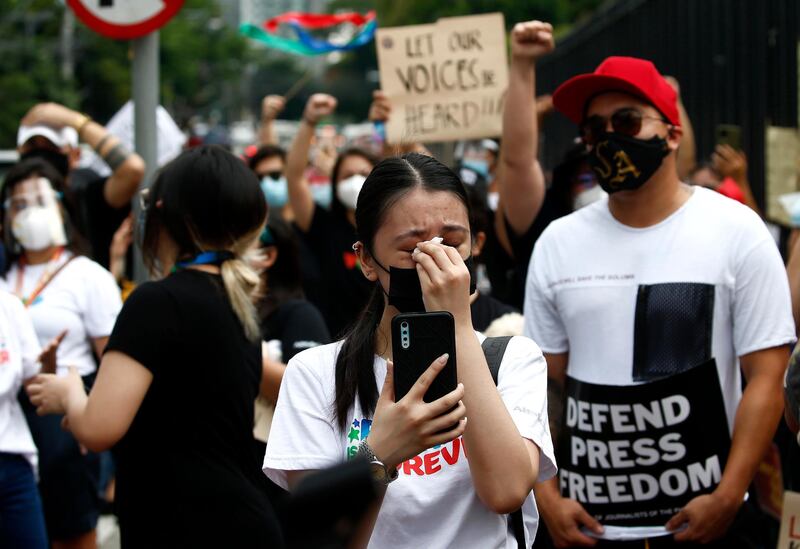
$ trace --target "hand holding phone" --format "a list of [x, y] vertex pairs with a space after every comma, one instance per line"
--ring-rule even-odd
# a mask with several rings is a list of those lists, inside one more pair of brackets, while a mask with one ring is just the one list
[[436, 359], [422, 374], [402, 399], [395, 399], [394, 366], [392, 362], [388, 361], [386, 377], [376, 407], [370, 432], [367, 438], [370, 447], [378, 458], [389, 468], [396, 467], [405, 461], [436, 445], [444, 444], [462, 435], [466, 426], [466, 409], [462, 401], [464, 394], [464, 385], [458, 385], [455, 390], [432, 402], [425, 402], [423, 398], [433, 382], [445, 367], [449, 357], [443, 356]]

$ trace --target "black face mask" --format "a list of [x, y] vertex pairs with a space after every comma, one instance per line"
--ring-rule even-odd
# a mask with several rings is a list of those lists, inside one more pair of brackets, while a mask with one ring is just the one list
[[617, 133], [607, 133], [594, 146], [588, 158], [588, 162], [596, 175], [599, 184], [603, 190], [610, 194], [624, 190], [636, 190], [646, 183], [659, 168], [664, 158], [670, 151], [664, 138], [655, 136], [649, 140], [642, 140]]
[[21, 155], [20, 159], [25, 160], [29, 158], [40, 158], [56, 169], [63, 178], [66, 178], [69, 172], [69, 160], [68, 156], [60, 152], [49, 149], [33, 149]]
[[[387, 294], [389, 304], [395, 307], [402, 313], [425, 312], [422, 288], [416, 268], [400, 268], [391, 266], [388, 270], [375, 260], [379, 267], [390, 274], [389, 290]], [[464, 262], [470, 274], [470, 296], [476, 291], [476, 282], [474, 272], [474, 262], [471, 255]]]

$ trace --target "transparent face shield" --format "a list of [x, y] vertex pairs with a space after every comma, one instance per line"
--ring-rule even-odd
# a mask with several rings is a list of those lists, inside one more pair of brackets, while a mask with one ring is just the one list
[[64, 246], [67, 241], [59, 204], [61, 195], [53, 189], [50, 181], [41, 177], [33, 180], [32, 184], [28, 184], [26, 192], [16, 193], [4, 202], [5, 218], [11, 220], [11, 230], [16, 244], [26, 250], [37, 251], [53, 246]]

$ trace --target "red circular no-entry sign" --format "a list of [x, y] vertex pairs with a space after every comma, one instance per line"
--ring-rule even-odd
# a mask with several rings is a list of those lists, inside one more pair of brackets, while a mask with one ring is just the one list
[[131, 39], [138, 38], [158, 29], [168, 22], [183, 6], [184, 0], [67, 0], [68, 4], [80, 20], [94, 31], [114, 39]]

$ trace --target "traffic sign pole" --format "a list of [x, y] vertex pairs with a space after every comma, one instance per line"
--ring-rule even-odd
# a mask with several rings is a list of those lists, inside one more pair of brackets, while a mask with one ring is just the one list
[[[134, 52], [132, 80], [134, 111], [135, 149], [147, 165], [142, 188], [150, 187], [158, 163], [157, 108], [159, 104], [159, 28], [168, 22], [183, 6], [184, 0], [138, 0], [134, 2], [127, 0], [66, 0], [68, 5], [82, 22], [97, 33], [118, 40], [133, 40]], [[138, 283], [146, 280], [148, 276], [142, 260], [140, 247], [134, 246], [134, 280]], [[139, 200], [133, 200], [132, 209], [138, 222], [140, 211]]]
[[[132, 78], [134, 111], [135, 149], [145, 162], [146, 170], [142, 188], [148, 188], [152, 183], [158, 160], [156, 112], [159, 101], [159, 31], [155, 31], [133, 41], [134, 48]], [[134, 246], [134, 281], [140, 283], [148, 279], [148, 274], [142, 260], [141, 248]], [[132, 205], [136, 221], [140, 219], [139, 212], [140, 200], [134, 200]]]

